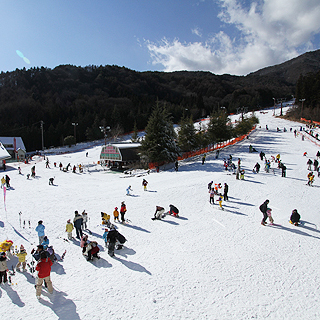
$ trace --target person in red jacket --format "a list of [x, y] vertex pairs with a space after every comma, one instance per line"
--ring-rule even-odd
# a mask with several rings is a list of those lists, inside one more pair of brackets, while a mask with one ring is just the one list
[[51, 295], [53, 292], [53, 288], [52, 283], [50, 277], [52, 262], [50, 258], [48, 258], [45, 252], [41, 252], [41, 259], [38, 263], [36, 267], [36, 269], [38, 272], [38, 277], [36, 285], [36, 295], [38, 299], [40, 299], [42, 286], [44, 279], [46, 283], [48, 291]]

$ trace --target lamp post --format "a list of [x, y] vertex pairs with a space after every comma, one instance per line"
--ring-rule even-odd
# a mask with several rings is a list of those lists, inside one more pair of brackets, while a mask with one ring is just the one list
[[109, 126], [105, 127], [106, 126], [101, 126], [99, 127], [101, 131], [101, 133], [102, 131], [104, 135], [105, 145], [106, 146], [107, 131], [110, 131], [110, 127]]
[[299, 99], [300, 102], [302, 102], [301, 112], [300, 119], [302, 117], [303, 107], [304, 101], [306, 100], [304, 97], [303, 99]]
[[41, 127], [40, 125], [41, 130], [42, 144], [42, 152], [44, 149], [44, 139], [43, 130], [43, 126], [44, 122], [42, 120], [40, 121]]
[[74, 131], [75, 145], [76, 143], [76, 126], [78, 126], [78, 123], [72, 123], [72, 124], [74, 127]]

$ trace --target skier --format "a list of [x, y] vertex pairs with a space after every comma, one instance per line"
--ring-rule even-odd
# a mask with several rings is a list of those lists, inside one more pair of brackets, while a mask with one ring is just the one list
[[202, 165], [204, 165], [206, 158], [206, 154], [204, 154], [202, 158]]
[[22, 264], [23, 271], [26, 271], [26, 259], [27, 253], [23, 245], [21, 245], [20, 248], [20, 252], [15, 255], [18, 257], [19, 261], [16, 266], [16, 270], [19, 271], [21, 270], [19, 269]]
[[117, 207], [116, 206], [113, 212], [114, 217], [114, 221], [115, 223], [117, 219], [118, 222], [120, 222], [119, 219], [119, 212]]
[[6, 254], [5, 252], [1, 252], [0, 255], [0, 284], [4, 283], [5, 284], [6, 284], [8, 280], [7, 275], [8, 269], [6, 260], [7, 260]]
[[6, 183], [6, 187], [9, 188], [10, 188], [10, 178], [7, 174], [5, 177]]
[[228, 183], [224, 183], [224, 201], [227, 201], [228, 199], [228, 190], [229, 188], [227, 184]]
[[49, 159], [47, 157], [46, 162], [46, 168], [50, 168], [49, 163]]
[[127, 210], [126, 207], [124, 200], [121, 204], [120, 212], [121, 218], [121, 223], [125, 223], [125, 219], [124, 217]]
[[290, 219], [290, 223], [296, 225], [294, 226], [298, 226], [300, 221], [300, 217], [301, 218], [299, 213], [298, 213], [297, 209], [294, 209], [292, 212]]
[[263, 218], [261, 222], [262, 225], [266, 225], [266, 221], [268, 217], [267, 212], [268, 207], [267, 206], [269, 202], [268, 198], [263, 204], [261, 204], [259, 208], [260, 210], [263, 214]]
[[313, 166], [314, 164], [314, 171], [317, 171], [318, 169], [318, 167], [319, 163], [317, 159], [314, 159]]
[[215, 190], [212, 188], [209, 192], [210, 195], [209, 200], [210, 204], [214, 204], [214, 198]]
[[31, 169], [31, 177], [35, 178], [35, 167], [34, 165]]
[[283, 163], [281, 166], [282, 173], [282, 177], [286, 177], [286, 169], [287, 169], [285, 165]]
[[18, 168], [19, 174], [22, 174], [20, 166]]
[[264, 157], [265, 157], [265, 153], [261, 151], [260, 154], [260, 158], [262, 162]]
[[74, 228], [73, 224], [71, 223], [71, 219], [68, 219], [67, 221], [66, 228], [67, 236], [68, 240], [72, 240], [73, 236], [72, 238], [72, 232]]
[[254, 167], [253, 172], [259, 173], [260, 168], [260, 164], [257, 162]]
[[273, 224], [274, 221], [271, 215], [271, 213], [272, 209], [269, 208], [268, 207], [266, 212], [270, 222], [270, 224]]
[[143, 180], [142, 184], [144, 188], [144, 191], [148, 190], [147, 189], [148, 182], [144, 179]]
[[38, 225], [35, 229], [38, 233], [39, 241], [39, 245], [41, 245], [43, 241], [45, 234], [44, 229], [45, 231], [45, 226], [43, 225], [43, 221], [41, 220], [38, 221]]
[[49, 178], [49, 185], [53, 185], [54, 178]]
[[75, 211], [75, 216], [73, 220], [73, 223], [76, 230], [76, 238], [80, 239], [82, 236], [83, 235], [81, 227], [82, 227], [83, 218], [82, 217], [78, 212], [79, 211]]
[[210, 193], [212, 187], [213, 181], [212, 181], [208, 183], [208, 189]]
[[308, 167], [307, 170], [311, 171], [311, 169], [312, 171], [311, 166], [313, 163], [311, 159], [310, 158], [307, 162]]
[[134, 191], [131, 189], [131, 185], [129, 185], [129, 186], [126, 190], [126, 195], [129, 196], [130, 195], [130, 191]]
[[314, 176], [312, 172], [309, 172], [308, 176], [307, 174], [308, 180], [308, 181], [307, 185], [312, 186], [313, 180], [314, 180]]
[[162, 220], [161, 219], [163, 215], [165, 210], [164, 208], [160, 206], [156, 206], [156, 210], [154, 216], [155, 217], [151, 219], [153, 220], [158, 219], [158, 220]]
[[179, 217], [179, 211], [174, 205], [170, 204], [169, 206], [170, 210], [169, 208], [169, 214], [175, 216], [175, 217]]
[[36, 285], [36, 296], [39, 301], [40, 298], [43, 281], [45, 281], [48, 291], [51, 295], [53, 292], [53, 288], [52, 283], [50, 277], [52, 263], [51, 259], [48, 258], [45, 252], [42, 252], [40, 256], [41, 260], [37, 263], [36, 269], [38, 272], [38, 277]]
[[220, 195], [217, 201], [219, 202], [219, 205], [222, 210], [224, 210], [223, 206], [222, 208], [222, 203], [223, 199], [221, 195]]

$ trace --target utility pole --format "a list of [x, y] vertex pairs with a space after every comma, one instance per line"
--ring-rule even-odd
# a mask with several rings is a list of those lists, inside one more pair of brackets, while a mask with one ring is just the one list
[[305, 100], [306, 100], [304, 97], [303, 99], [299, 99], [300, 102], [302, 102], [301, 112], [300, 119], [302, 117], [303, 109], [303, 105]]
[[285, 98], [281, 98], [277, 100], [280, 101], [281, 105], [280, 114], [280, 116], [283, 116], [283, 109], [282, 111], [283, 105], [283, 101], [287, 100]]
[[72, 123], [72, 124], [74, 127], [74, 131], [75, 145], [76, 143], [76, 126], [79, 124], [77, 123]]
[[43, 126], [44, 122], [42, 120], [40, 121], [41, 127], [40, 125], [41, 130], [42, 144], [42, 151], [44, 151], [44, 141]]

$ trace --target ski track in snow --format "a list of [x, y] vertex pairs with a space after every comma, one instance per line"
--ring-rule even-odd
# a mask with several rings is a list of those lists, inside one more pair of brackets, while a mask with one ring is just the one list
[[[51, 169], [46, 169], [44, 161], [36, 156], [30, 165], [21, 164], [23, 176], [18, 174], [18, 164], [8, 164], [8, 173], [13, 188], [7, 191], [6, 212], [2, 201], [0, 205], [0, 240], [11, 239], [19, 248], [22, 243], [28, 251], [27, 261], [31, 261], [30, 251], [39, 241], [34, 229], [40, 219], [44, 221], [46, 233], [55, 249], [58, 259], [66, 249], [66, 258], [53, 264], [51, 276], [55, 291], [52, 296], [43, 289], [41, 301], [36, 300], [33, 278], [29, 271], [12, 276], [14, 285], [0, 288], [1, 309], [0, 314], [1, 319], [99, 319], [320, 319], [319, 294], [320, 267], [319, 246], [320, 233], [319, 196], [320, 179], [315, 175], [314, 187], [307, 186], [307, 157], [302, 156], [304, 152], [313, 160], [319, 148], [308, 140], [303, 141], [288, 131], [290, 127], [299, 130], [300, 124], [273, 117], [273, 110], [265, 114], [256, 113], [260, 120], [258, 127], [246, 140], [221, 150], [219, 159], [215, 159], [215, 152], [208, 154], [204, 166], [200, 157], [179, 162], [179, 173], [172, 170], [136, 177], [120, 178], [123, 174], [104, 171], [98, 166], [93, 166], [81, 173], [63, 172], [53, 167], [53, 163], [92, 164], [98, 160], [101, 147], [92, 147], [79, 152], [49, 156]], [[89, 214], [88, 228], [94, 233], [88, 238], [99, 242], [101, 260], [87, 262], [82, 255], [78, 240], [64, 242], [66, 221], [73, 218], [75, 209], [81, 212], [85, 209]], [[102, 238], [101, 211], [112, 215], [115, 206], [120, 207], [121, 201], [125, 201], [127, 206], [126, 218], [132, 220], [126, 225], [116, 224], [119, 231], [128, 239], [123, 250], [116, 251], [115, 258], [109, 257]], [[287, 169], [287, 177], [282, 179], [280, 169], [266, 173], [258, 153], [248, 153], [250, 143], [258, 151], [263, 150], [268, 158], [279, 153]], [[214, 183], [229, 183], [229, 201], [223, 202], [225, 211], [220, 210], [217, 201], [210, 205], [207, 185], [212, 179]], [[223, 158], [232, 154], [234, 163], [239, 157], [245, 172], [245, 180], [236, 180], [234, 175], [223, 171]], [[169, 209], [169, 203], [179, 207], [181, 218], [167, 216], [161, 221], [151, 221], [157, 204]], [[268, 198], [276, 226], [260, 226], [262, 215], [258, 208]], [[306, 225], [297, 227], [288, 223], [291, 212], [296, 207]], [[27, 180], [26, 175], [35, 163], [37, 178]], [[260, 173], [255, 174], [251, 171], [257, 161], [261, 164]], [[132, 196], [125, 196], [125, 190], [130, 183], [133, 189]], [[148, 191], [143, 191], [142, 178], [149, 180]], [[21, 221], [26, 221], [26, 229], [20, 227], [18, 214], [21, 210]], [[49, 177], [55, 177], [54, 186], [47, 185]], [[9, 268], [18, 261], [14, 256], [8, 263]], [[276, 127], [286, 127], [288, 132], [277, 132]], [[32, 229], [27, 227], [30, 219]], [[270, 130], [264, 130], [267, 123]], [[90, 157], [84, 157], [87, 150]]]

